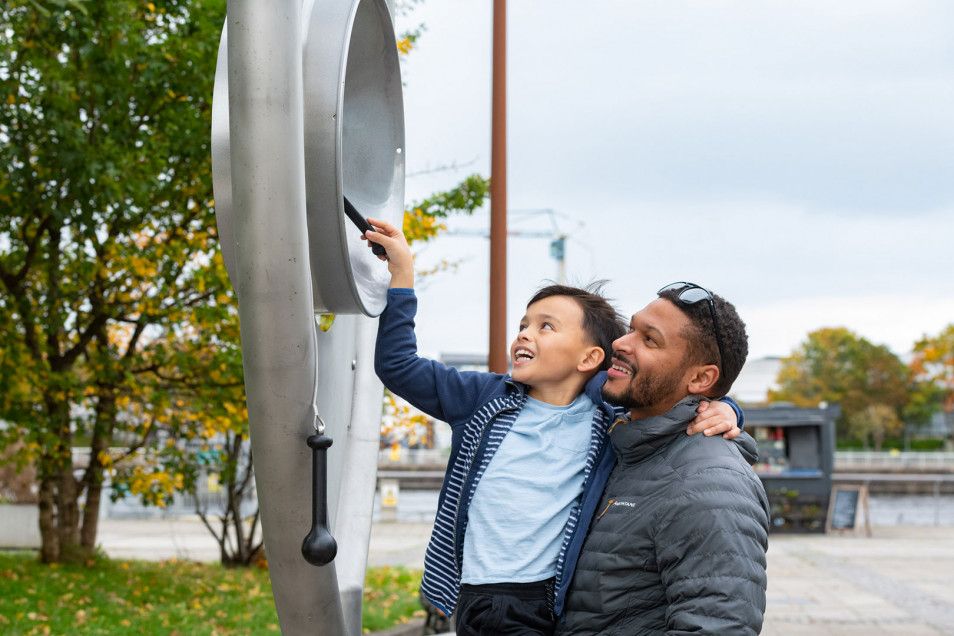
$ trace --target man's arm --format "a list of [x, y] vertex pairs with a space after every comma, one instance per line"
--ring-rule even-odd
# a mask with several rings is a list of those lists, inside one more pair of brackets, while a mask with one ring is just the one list
[[669, 607], [667, 614], [667, 634], [676, 635], [706, 633], [713, 634], [756, 634], [760, 631], [765, 611], [766, 571], [765, 551], [767, 547], [768, 516], [764, 494], [754, 477], [748, 478], [737, 471], [721, 467], [710, 467], [699, 471], [684, 483], [659, 521], [656, 539], [656, 556]]

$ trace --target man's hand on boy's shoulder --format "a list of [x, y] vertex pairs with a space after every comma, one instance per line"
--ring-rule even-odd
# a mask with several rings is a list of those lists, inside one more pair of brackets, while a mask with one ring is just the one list
[[721, 433], [724, 438], [730, 440], [738, 436], [742, 432], [738, 425], [738, 417], [733, 408], [724, 402], [718, 401], [701, 401], [697, 410], [697, 416], [689, 425], [686, 433], [690, 435], [702, 433], [706, 436], [713, 436]]
[[372, 243], [378, 244], [385, 248], [387, 256], [379, 256], [379, 260], [386, 260], [391, 274], [390, 288], [413, 288], [414, 284], [413, 258], [406, 239], [401, 230], [386, 221], [368, 218], [368, 222], [377, 230], [363, 234], [362, 238]]

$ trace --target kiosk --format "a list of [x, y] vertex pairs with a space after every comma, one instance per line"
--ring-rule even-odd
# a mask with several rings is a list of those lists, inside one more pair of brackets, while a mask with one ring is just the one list
[[785, 406], [745, 409], [745, 430], [757, 440], [759, 451], [759, 461], [754, 467], [764, 486], [772, 508], [771, 529], [776, 532], [825, 532], [832, 483], [835, 443], [835, 421], [840, 415], [840, 405], [829, 405], [823, 408], [800, 408]]

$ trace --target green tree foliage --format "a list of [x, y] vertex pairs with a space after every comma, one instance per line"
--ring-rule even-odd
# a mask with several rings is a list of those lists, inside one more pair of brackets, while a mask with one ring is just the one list
[[843, 437], [851, 437], [850, 421], [853, 416], [863, 417], [869, 406], [882, 405], [892, 410], [899, 418], [911, 395], [911, 371], [884, 345], [875, 345], [845, 328], [824, 328], [808, 334], [807, 338], [789, 357], [784, 359], [777, 380], [780, 389], [769, 392], [769, 400], [790, 402], [801, 407], [815, 407], [821, 402], [841, 403], [842, 415], [837, 424], [838, 433]]
[[[43, 562], [58, 562], [93, 551], [104, 481], [111, 477], [115, 496], [133, 495], [148, 505], [166, 506], [176, 491], [197, 495], [209, 478], [224, 491], [225, 511], [198, 510], [221, 545], [223, 563], [250, 563], [261, 541], [255, 537], [257, 513], [241, 510], [253, 484], [236, 305], [218, 247], [212, 205], [209, 135], [215, 59], [225, 12], [224, 0], [98, 0], [13, 0], [0, 5], [0, 188], [0, 419], [11, 424], [0, 432], [0, 446], [18, 449], [7, 460], [37, 468]], [[479, 208], [487, 195], [487, 180], [475, 175], [447, 193], [438, 194], [406, 211], [404, 225], [411, 240], [428, 240], [438, 233], [447, 214]], [[72, 464], [74, 445], [92, 450], [78, 474]], [[419, 30], [402, 36], [401, 51], [410, 51]]]
[[918, 378], [923, 380], [930, 388], [936, 398], [943, 403], [943, 408], [948, 411], [954, 410], [954, 324], [950, 324], [935, 337], [926, 337], [915, 343], [911, 368]]
[[[108, 449], [118, 443], [136, 451], [158, 427], [170, 427], [201, 413], [202, 422], [219, 416], [225, 407], [213, 395], [241, 386], [240, 367], [236, 378], [237, 321], [222, 261], [216, 249], [211, 194], [209, 134], [213, 68], [225, 7], [223, 1], [11, 1], [0, 5], [0, 243], [0, 418], [13, 424], [3, 432], [4, 443], [23, 442], [38, 471], [43, 561], [54, 562], [94, 548], [104, 473], [127, 462], [134, 478], [131, 489], [160, 503], [165, 487], [183, 482], [184, 475], [165, 474], [136, 456], [112, 455]], [[71, 448], [79, 441], [93, 449], [83, 472], [77, 477], [71, 464]]]

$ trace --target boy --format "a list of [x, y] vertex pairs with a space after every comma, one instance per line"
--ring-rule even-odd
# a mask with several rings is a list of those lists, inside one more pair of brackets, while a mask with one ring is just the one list
[[[612, 342], [626, 331], [614, 309], [599, 294], [564, 286], [545, 287], [531, 299], [510, 353], [513, 366], [511, 375], [460, 371], [417, 356], [414, 322], [413, 259], [402, 232], [389, 223], [368, 219], [378, 230], [363, 237], [386, 248], [391, 279], [387, 307], [380, 319], [374, 369], [387, 387], [422, 411], [451, 425], [453, 435], [451, 453], [440, 496], [435, 524], [425, 558], [422, 594], [448, 616], [455, 611], [457, 634], [552, 634], [586, 529], [614, 460], [605, 435], [617, 414], [599, 395], [612, 352]], [[701, 427], [714, 434], [736, 427], [736, 413], [727, 404], [713, 403], [700, 411]]]

